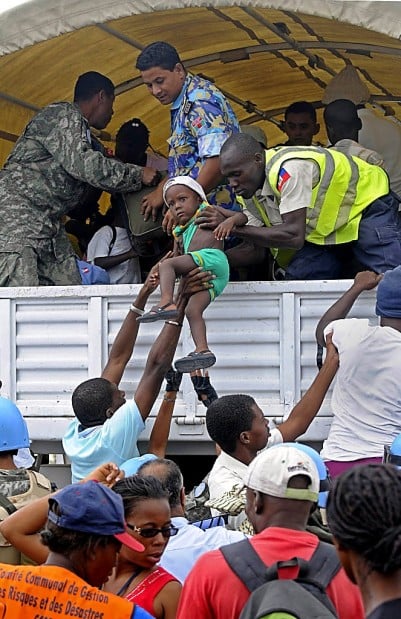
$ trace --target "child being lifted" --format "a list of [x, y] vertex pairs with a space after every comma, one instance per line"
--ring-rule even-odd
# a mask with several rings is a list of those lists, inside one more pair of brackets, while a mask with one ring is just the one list
[[161, 297], [159, 306], [155, 306], [148, 312], [136, 319], [141, 322], [151, 322], [159, 320], [177, 320], [178, 312], [173, 300], [175, 278], [188, 274], [197, 265], [203, 269], [212, 273], [214, 277], [211, 284], [206, 284], [207, 290], [192, 295], [187, 306], [186, 313], [195, 345], [195, 350], [174, 363], [176, 370], [182, 372], [190, 372], [212, 366], [216, 361], [215, 355], [209, 350], [203, 313], [212, 300], [222, 293], [229, 279], [229, 267], [227, 258], [223, 250], [224, 239], [229, 237], [234, 225], [246, 225], [247, 217], [241, 212], [235, 212], [213, 230], [200, 228], [194, 223], [199, 212], [208, 206], [206, 195], [201, 185], [189, 176], [178, 176], [167, 180], [163, 190], [163, 198], [178, 225], [174, 229], [173, 234], [175, 239], [174, 256], [160, 263], [159, 272]]

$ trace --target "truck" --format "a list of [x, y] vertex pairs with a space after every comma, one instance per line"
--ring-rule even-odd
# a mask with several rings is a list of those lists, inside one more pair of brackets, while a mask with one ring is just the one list
[[[62, 437], [72, 416], [71, 393], [77, 385], [88, 378], [99, 376], [106, 362], [110, 347], [138, 289], [138, 285], [85, 286], [0, 289], [0, 322], [2, 329], [0, 348], [0, 378], [3, 384], [1, 393], [16, 402], [27, 421], [34, 453], [62, 454]], [[245, 282], [229, 283], [224, 293], [205, 313], [210, 344], [217, 357], [217, 364], [210, 369], [211, 381], [219, 395], [242, 393], [253, 395], [272, 425], [283, 421], [308, 388], [317, 372], [315, 330], [317, 322], [324, 312], [351, 284], [349, 280], [307, 282]], [[184, 375], [174, 412], [167, 453], [174, 456], [211, 456], [215, 451], [205, 426], [205, 408], [197, 399], [189, 375]], [[141, 325], [133, 355], [125, 371], [121, 386], [131, 398], [144, 368], [148, 351], [161, 327], [158, 322]], [[302, 440], [318, 445], [326, 438], [331, 420], [329, 392], [319, 413]], [[362, 294], [349, 316], [374, 318], [374, 290]], [[185, 320], [176, 356], [181, 356], [194, 348], [188, 324]], [[155, 404], [140, 440], [140, 450], [144, 451], [160, 402], [160, 397]], [[157, 302], [156, 292], [148, 303]]]

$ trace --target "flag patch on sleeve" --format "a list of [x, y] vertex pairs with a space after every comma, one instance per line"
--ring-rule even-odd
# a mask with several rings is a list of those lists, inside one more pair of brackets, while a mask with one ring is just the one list
[[284, 167], [281, 167], [280, 171], [279, 172], [277, 187], [278, 191], [281, 191], [284, 185], [291, 177], [291, 176], [288, 172]]

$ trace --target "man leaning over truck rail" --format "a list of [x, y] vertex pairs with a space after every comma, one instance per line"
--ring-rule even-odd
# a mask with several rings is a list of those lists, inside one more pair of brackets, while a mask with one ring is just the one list
[[73, 103], [65, 102], [52, 103], [43, 109], [30, 121], [17, 141], [0, 174], [0, 226], [2, 237], [2, 246], [0, 252], [0, 286], [79, 285], [81, 281], [74, 254], [61, 221], [62, 216], [80, 204], [88, 187], [92, 186], [105, 191], [134, 191], [140, 189], [142, 184], [151, 185], [158, 181], [159, 173], [153, 169], [124, 163], [103, 155], [101, 144], [91, 136], [90, 127], [103, 130], [113, 117], [114, 86], [110, 79], [97, 72], [89, 72], [80, 76], [76, 82]]
[[[261, 450], [283, 442], [293, 441], [306, 432], [319, 410], [338, 368], [338, 353], [331, 341], [331, 335], [327, 334], [327, 352], [325, 362], [309, 388], [283, 423], [270, 430], [269, 423], [261, 409], [250, 395], [229, 395], [220, 397], [211, 403], [206, 412], [206, 424], [209, 435], [222, 449], [214, 464], [208, 477], [210, 496], [208, 503], [218, 511], [212, 511], [213, 516], [226, 511], [227, 497], [222, 496], [232, 491], [236, 487], [243, 488], [249, 465]], [[229, 517], [229, 526], [235, 529], [240, 526], [246, 514], [242, 511], [238, 515]], [[221, 510], [218, 505], [221, 498]]]
[[[382, 273], [401, 264], [401, 222], [398, 216], [398, 202], [395, 195], [390, 192], [387, 174], [379, 167], [336, 151], [318, 147], [285, 147], [265, 149], [249, 135], [237, 134], [230, 137], [223, 146], [220, 155], [221, 170], [240, 197], [249, 198], [255, 194], [267, 213], [272, 227], [235, 226], [233, 234], [259, 245], [297, 249], [286, 270], [286, 280], [335, 279], [349, 275], [349, 261], [353, 259], [357, 261], [356, 270], [367, 269]], [[203, 227], [216, 227], [224, 213], [205, 209], [197, 219], [197, 224]]]
[[[382, 461], [384, 445], [389, 445], [401, 430], [401, 389], [400, 385], [401, 365], [401, 267], [397, 267], [381, 276], [369, 271], [358, 273], [352, 285], [323, 315], [316, 328], [316, 337], [319, 344], [324, 345], [324, 333], [332, 330], [334, 343], [339, 351], [340, 365], [333, 391], [331, 402], [333, 417], [328, 436], [324, 442], [321, 454], [332, 477], [356, 465]], [[376, 313], [380, 318], [380, 325], [369, 325], [369, 319], [346, 318], [356, 301], [364, 291], [371, 290], [377, 287]]]
[[109, 358], [100, 378], [93, 378], [83, 382], [73, 391], [72, 404], [76, 419], [72, 420], [63, 439], [63, 449], [71, 461], [72, 481], [78, 481], [102, 463], [110, 461], [120, 465], [127, 460], [139, 456], [137, 441], [138, 437], [145, 427], [145, 422], [157, 398], [164, 378], [171, 365], [181, 331], [185, 308], [190, 295], [210, 287], [211, 274], [198, 268], [189, 274], [185, 289], [180, 290], [177, 301], [179, 313], [177, 320], [166, 320], [162, 330], [153, 344], [148, 355], [145, 368], [132, 400], [127, 402], [124, 393], [118, 387], [127, 364], [132, 355], [139, 328], [137, 316], [144, 313], [144, 308], [148, 298], [158, 285], [158, 264], [151, 271], [130, 308], [110, 350]]

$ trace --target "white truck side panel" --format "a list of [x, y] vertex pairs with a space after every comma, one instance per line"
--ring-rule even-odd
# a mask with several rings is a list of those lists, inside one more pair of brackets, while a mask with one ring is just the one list
[[[17, 403], [27, 420], [31, 436], [37, 449], [53, 452], [61, 451], [60, 440], [72, 415], [71, 394], [76, 385], [90, 377], [99, 376], [107, 358], [108, 351], [139, 286], [116, 286], [17, 288], [0, 289], [0, 378], [3, 382], [2, 393]], [[232, 393], [247, 393], [253, 395], [267, 416], [279, 422], [286, 417], [308, 387], [316, 373], [316, 349], [314, 330], [321, 315], [350, 284], [349, 280], [326, 282], [247, 282], [229, 284], [223, 295], [209, 307], [206, 314], [209, 342], [217, 357], [217, 364], [210, 371], [213, 384], [220, 395]], [[170, 437], [176, 453], [203, 453], [212, 449], [204, 424], [205, 409], [197, 400], [188, 376], [184, 376], [174, 415]], [[127, 367], [121, 386], [131, 398], [144, 367], [147, 354], [163, 323], [154, 323], [141, 326], [133, 357]], [[330, 421], [330, 407], [328, 398], [304, 439], [312, 441], [321, 440], [326, 437]], [[354, 307], [351, 316], [374, 318], [374, 291], [364, 294]], [[188, 326], [185, 322], [176, 356], [190, 351], [193, 347]], [[153, 422], [151, 417], [143, 436], [146, 440]], [[156, 415], [159, 401], [151, 413]]]

